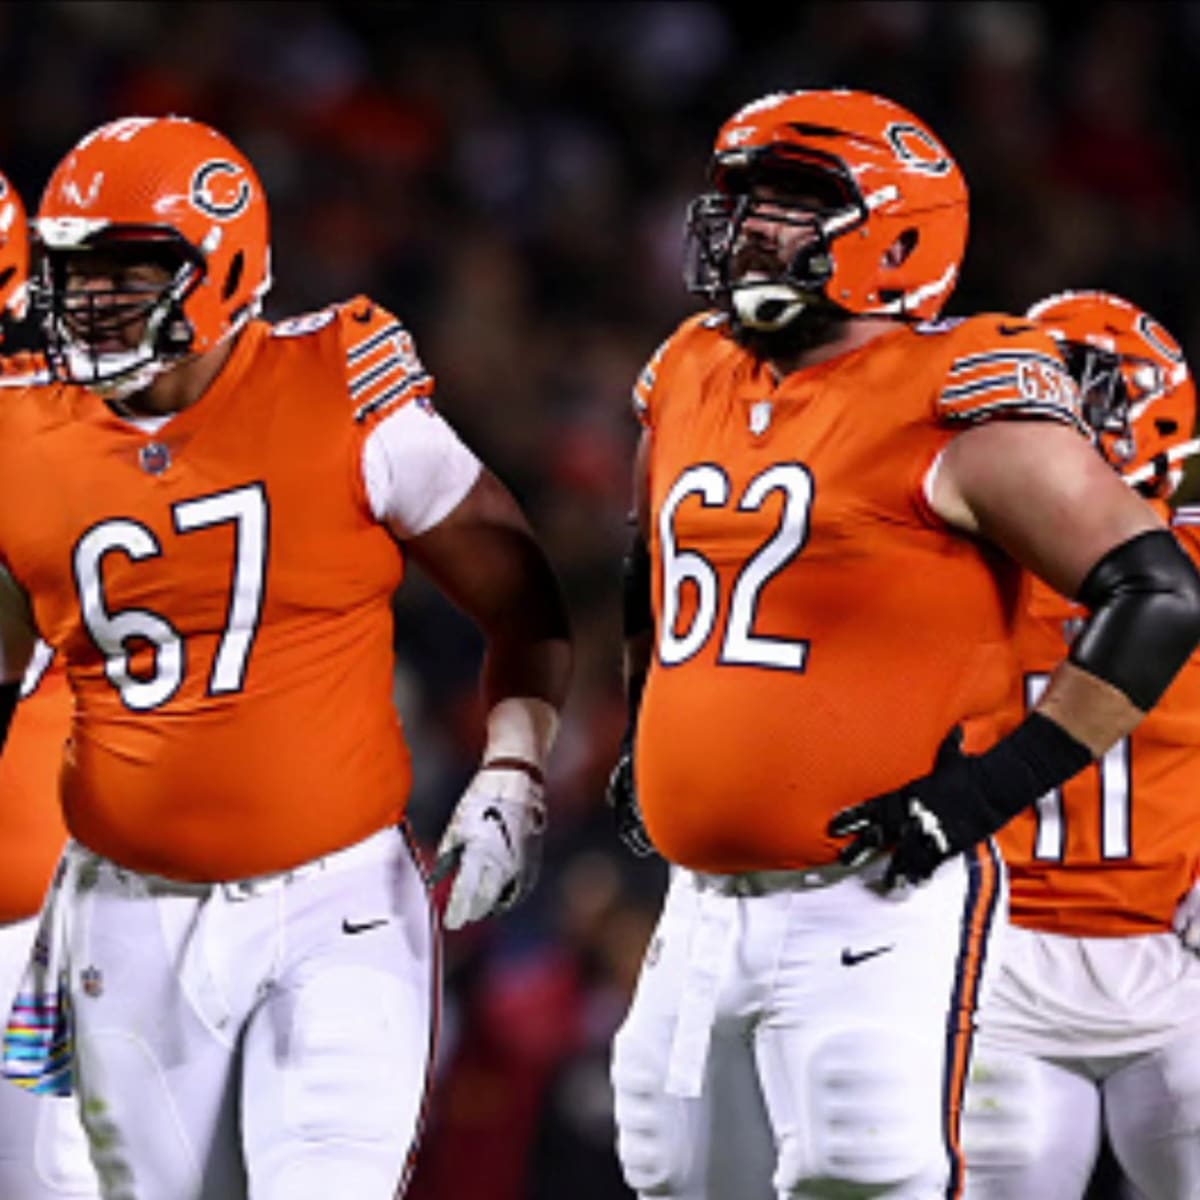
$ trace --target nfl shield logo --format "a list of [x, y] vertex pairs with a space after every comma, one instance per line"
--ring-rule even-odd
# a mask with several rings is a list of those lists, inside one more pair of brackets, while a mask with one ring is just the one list
[[103, 990], [103, 981], [100, 969], [90, 966], [81, 971], [81, 986], [85, 994], [94, 998], [99, 997]]
[[153, 475], [159, 475], [166, 471], [171, 463], [171, 457], [168, 449], [163, 443], [151, 442], [143, 446], [139, 452], [140, 463], [144, 471]]

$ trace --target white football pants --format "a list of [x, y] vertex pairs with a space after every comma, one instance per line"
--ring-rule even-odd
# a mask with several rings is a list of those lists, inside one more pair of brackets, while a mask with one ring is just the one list
[[1116, 1158], [1144, 1200], [1198, 1200], [1200, 1192], [1200, 961], [1172, 933], [1110, 938], [1077, 938], [1016, 928], [1007, 933], [997, 982], [981, 1012], [963, 1119], [963, 1140], [968, 1163], [966, 1196], [971, 1200], [1082, 1200], [1106, 1132]]
[[359, 844], [290, 872], [257, 880], [211, 885], [180, 884], [125, 871], [74, 845], [60, 901], [67, 905], [65, 955], [75, 1024], [77, 1088], [105, 1200], [392, 1200], [401, 1187], [417, 1140], [432, 1057], [438, 988], [435, 927], [427, 889], [403, 832], [389, 828]]
[[[959, 1193], [962, 1168], [957, 1124], [977, 1000], [993, 931], [1005, 912], [1003, 869], [992, 846], [950, 860], [923, 886], [882, 893], [882, 863], [862, 872], [772, 872], [742, 877], [711, 877], [676, 869], [627, 1019], [615, 1038], [612, 1070], [620, 1157], [627, 1182], [640, 1196], [692, 1200], [758, 1200], [773, 1193], [782, 1200], [852, 1197], [856, 1200], [940, 1200]], [[715, 1103], [727, 1099], [730, 1057], [739, 1055], [753, 1062], [772, 1136], [771, 1162], [756, 1162], [762, 1151], [744, 1154], [744, 1168], [731, 1170], [726, 1154], [743, 1155], [745, 1136], [714, 1120]]]

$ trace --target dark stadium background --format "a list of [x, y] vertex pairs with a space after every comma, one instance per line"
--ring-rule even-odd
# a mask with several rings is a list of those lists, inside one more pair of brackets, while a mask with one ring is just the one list
[[[718, 5], [708, 2], [511, 4], [37, 2], [0, 4], [0, 164], [34, 203], [53, 163], [84, 131], [113, 116], [172, 112], [200, 117], [227, 132], [259, 166], [273, 206], [276, 279], [267, 314], [287, 315], [365, 290], [406, 321], [439, 382], [438, 405], [524, 502], [563, 577], [580, 643], [578, 673], [552, 775], [553, 824], [542, 888], [511, 918], [449, 939], [443, 1045], [432, 1115], [412, 1200], [604, 1200], [625, 1196], [612, 1156], [605, 1050], [628, 997], [664, 878], [661, 865], [631, 862], [615, 844], [600, 797], [622, 727], [617, 582], [633, 425], [626, 398], [636, 371], [691, 304], [678, 282], [683, 206], [701, 183], [714, 129], [738, 104], [772, 90], [841, 84], [881, 91], [915, 109], [948, 141], [973, 187], [973, 233], [962, 282], [948, 311], [1016, 310], [1061, 287], [1108, 287], [1153, 311], [1196, 357], [1200, 335], [1197, 155], [1189, 152], [1200, 45], [1200, 5], [883, 2]], [[424, 838], [434, 837], [474, 765], [479, 715], [472, 679], [480, 646], [468, 628], [417, 578], [398, 602], [398, 697], [419, 765], [413, 820]], [[1107, 1176], [1093, 1189], [1096, 1200], [1118, 1195]]]

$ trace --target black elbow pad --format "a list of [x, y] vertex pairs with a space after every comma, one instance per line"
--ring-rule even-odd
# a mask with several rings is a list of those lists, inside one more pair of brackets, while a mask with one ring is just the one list
[[1172, 534], [1168, 530], [1152, 530], [1134, 537], [1112, 549], [1089, 571], [1076, 598], [1091, 611], [1089, 618], [1072, 645], [1069, 661], [1121, 690], [1138, 709], [1150, 710], [1200, 642], [1200, 574]]
[[653, 618], [651, 598], [651, 573], [649, 552], [646, 540], [639, 529], [635, 529], [622, 565], [623, 632], [625, 638], [630, 639], [653, 630]]

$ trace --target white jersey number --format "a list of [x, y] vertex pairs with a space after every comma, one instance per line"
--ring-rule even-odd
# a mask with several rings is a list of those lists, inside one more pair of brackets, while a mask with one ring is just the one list
[[[750, 482], [736, 505], [739, 512], [757, 511], [774, 491], [784, 493], [783, 511], [776, 531], [746, 562], [733, 586], [719, 658], [721, 664], [766, 667], [804, 672], [808, 649], [808, 641], [765, 637], [753, 632], [760, 594], [769, 581], [798, 555], [808, 539], [810, 513], [814, 495], [812, 476], [800, 463], [778, 463], [765, 470]], [[659, 545], [662, 557], [663, 610], [659, 633], [659, 658], [665, 666], [679, 665], [695, 655], [712, 635], [719, 619], [719, 576], [713, 564], [698, 551], [678, 548], [674, 522], [681, 503], [690, 496], [697, 496], [704, 507], [726, 507], [732, 498], [729, 478], [721, 468], [708, 464], [685, 469], [668, 494], [658, 514]], [[686, 630], [677, 631], [685, 586], [695, 590], [696, 609]]]
[[[1129, 738], [1124, 738], [1111, 747], [1100, 761], [1100, 850], [1104, 861], [1127, 859], [1131, 856], [1131, 754]], [[1033, 856], [1035, 860], [1061, 862], [1065, 858], [1067, 839], [1067, 817], [1062, 789], [1055, 789], [1041, 796], [1036, 805], [1037, 829]], [[1025, 696], [1027, 709], [1031, 709], [1037, 704], [1049, 681], [1049, 675], [1042, 673], [1031, 673], [1025, 678]]]
[[[171, 699], [182, 683], [187, 668], [184, 638], [166, 617], [139, 607], [110, 612], [105, 600], [102, 573], [103, 560], [109, 553], [122, 552], [135, 561], [159, 557], [163, 550], [151, 529], [131, 519], [109, 519], [90, 529], [78, 542], [74, 556], [74, 572], [84, 623], [105, 660], [105, 673], [128, 707], [138, 712], [157, 708]], [[244, 684], [247, 665], [261, 617], [266, 568], [268, 513], [266, 494], [261, 484], [253, 484], [172, 505], [174, 529], [181, 535], [233, 522], [236, 532], [230, 596], [225, 626], [208, 681], [209, 696], [239, 691]], [[153, 669], [145, 673], [134, 673], [132, 655], [138, 644], [153, 647]]]

